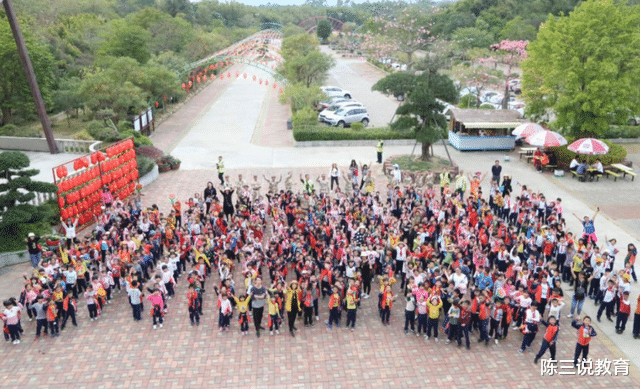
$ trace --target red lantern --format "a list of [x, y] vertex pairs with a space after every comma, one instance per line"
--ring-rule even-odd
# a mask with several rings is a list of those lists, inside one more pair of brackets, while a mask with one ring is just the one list
[[62, 218], [65, 219], [69, 218], [68, 212], [69, 213], [67, 209], [61, 209], [60, 213]]
[[58, 199], [59, 208], [61, 209], [63, 208], [65, 203], [64, 204], [64, 200], [62, 196], [59, 196]]
[[73, 163], [74, 170], [79, 170], [81, 167], [80, 162], [79, 160], [75, 160]]
[[66, 167], [62, 166], [56, 169], [56, 174], [59, 179], [61, 179], [67, 176], [67, 172], [68, 174]]
[[89, 160], [85, 157], [81, 159], [82, 163], [85, 168], [89, 166], [90, 164]]

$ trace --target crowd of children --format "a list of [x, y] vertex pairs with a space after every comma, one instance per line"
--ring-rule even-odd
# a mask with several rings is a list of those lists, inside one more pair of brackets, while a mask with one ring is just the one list
[[[523, 334], [519, 353], [531, 348], [542, 323], [547, 328], [536, 361], [549, 350], [554, 358], [563, 307], [570, 306], [569, 316], [580, 315], [585, 298], [592, 298], [599, 306], [597, 321], [604, 312], [610, 321], [616, 320], [617, 333], [623, 333], [631, 310], [629, 279], [636, 279], [634, 267], [637, 249], [629, 243], [622, 270], [613, 270], [618, 253], [614, 238], [599, 247], [593, 217], [580, 219], [585, 231], [577, 236], [566, 230], [561, 200], [550, 201], [522, 184], [516, 195], [510, 178], [492, 180], [488, 197], [481, 192], [482, 175], [478, 173], [471, 178], [469, 196], [463, 184], [450, 189], [447, 179], [438, 194], [430, 184], [422, 188], [389, 184], [385, 194], [363, 189], [357, 180], [347, 180], [344, 192], [322, 184], [317, 192], [307, 180], [303, 191], [280, 190], [275, 179], [266, 196], [251, 190], [241, 176], [233, 189], [227, 176], [221, 202], [212, 184], [185, 202], [175, 201], [166, 215], [155, 205], [143, 210], [139, 196], [125, 203], [115, 200], [102, 213], [93, 232], [83, 240], [75, 239], [45, 257], [30, 277], [25, 276], [25, 287], [19, 298], [4, 301], [5, 337], [18, 344], [23, 330], [19, 317], [23, 311], [36, 320], [36, 340], [42, 333], [57, 336], [70, 317], [76, 326], [77, 298], [84, 298], [91, 321], [100, 319], [116, 291], [126, 290], [134, 320], [142, 320], [145, 300], [149, 302], [153, 328], [162, 327], [170, 298], [188, 306], [190, 324], [198, 327], [203, 314], [205, 283], [213, 284], [219, 331], [224, 332], [235, 326], [231, 320], [236, 311], [240, 333], [247, 335], [252, 321], [259, 337], [265, 308], [270, 335], [279, 334], [285, 315], [291, 336], [296, 336], [296, 319], [301, 316], [305, 327], [313, 327], [325, 310], [327, 328], [339, 327], [345, 312], [345, 327], [355, 330], [361, 300], [369, 298], [376, 279], [379, 288], [377, 305], [382, 325], [390, 325], [396, 300], [405, 302], [404, 331], [438, 342], [443, 331], [447, 341], [471, 348], [470, 335], [478, 331], [478, 342], [499, 344], [512, 327]], [[571, 324], [579, 329], [576, 357], [588, 355], [588, 341], [596, 335], [587, 316]], [[640, 304], [636, 305], [632, 337], [640, 338]], [[244, 275], [244, 283], [236, 294], [234, 273]], [[182, 276], [187, 287], [184, 295], [175, 289]], [[574, 289], [571, 298], [564, 296], [566, 287]]]

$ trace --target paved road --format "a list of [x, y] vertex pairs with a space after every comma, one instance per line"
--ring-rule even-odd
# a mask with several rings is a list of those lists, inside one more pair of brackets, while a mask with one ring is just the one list
[[367, 107], [371, 118], [370, 126], [377, 127], [387, 126], [391, 121], [399, 103], [396, 99], [371, 90], [372, 85], [387, 74], [384, 72], [360, 58], [344, 58], [338, 55], [327, 46], [321, 46], [322, 51], [333, 56], [336, 61], [336, 66], [330, 70], [327, 84], [337, 86], [350, 91], [352, 94], [352, 98], [362, 103]]

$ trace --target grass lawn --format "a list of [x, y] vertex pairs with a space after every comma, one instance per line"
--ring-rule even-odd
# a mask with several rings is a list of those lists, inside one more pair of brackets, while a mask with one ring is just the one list
[[433, 157], [428, 161], [419, 160], [419, 156], [415, 156], [406, 155], [391, 159], [391, 164], [398, 164], [401, 170], [408, 171], [439, 171], [444, 167], [448, 167], [451, 165], [449, 161], [438, 157]]
[[[86, 121], [83, 121], [83, 116], [81, 113], [77, 118], [71, 117], [68, 122], [66, 114], [60, 114], [56, 115], [49, 115], [49, 118], [55, 138], [60, 139], [72, 139], [75, 134], [86, 128]], [[44, 137], [41, 124], [39, 120], [38, 120], [17, 126], [21, 128], [24, 128], [26, 133], [35, 135], [36, 134], [40, 135], [40, 137]]]

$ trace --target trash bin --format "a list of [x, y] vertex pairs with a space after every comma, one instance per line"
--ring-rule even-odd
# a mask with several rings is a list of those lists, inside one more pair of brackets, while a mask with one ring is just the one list
[[287, 128], [288, 130], [292, 130], [293, 129], [292, 120], [290, 119], [288, 120], [287, 121]]

